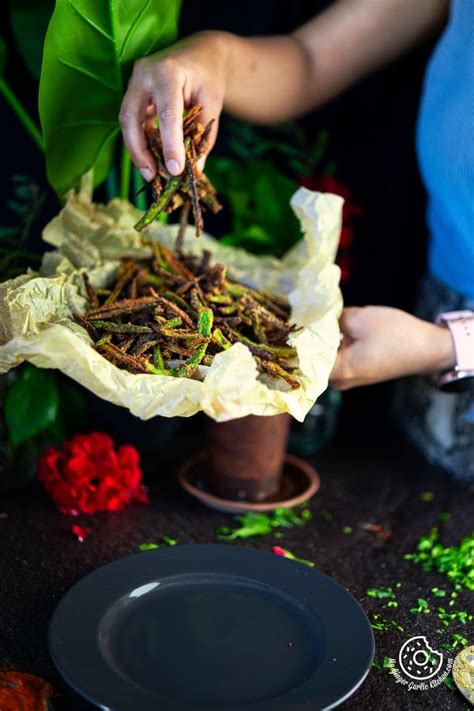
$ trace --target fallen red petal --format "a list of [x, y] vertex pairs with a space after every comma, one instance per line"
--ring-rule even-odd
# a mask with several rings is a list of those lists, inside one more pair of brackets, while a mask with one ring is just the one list
[[77, 537], [78, 541], [82, 543], [89, 535], [91, 532], [91, 528], [88, 527], [84, 527], [76, 525], [72, 525], [71, 530], [73, 534]]

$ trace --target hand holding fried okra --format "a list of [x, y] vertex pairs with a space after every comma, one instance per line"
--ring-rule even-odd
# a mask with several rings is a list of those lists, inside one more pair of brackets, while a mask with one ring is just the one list
[[144, 127], [151, 118], [159, 117], [166, 166], [170, 174], [177, 175], [184, 171], [185, 159], [181, 118], [184, 110], [197, 103], [203, 106], [201, 121], [205, 125], [213, 118], [217, 119], [210, 130], [207, 153], [214, 144], [222, 109], [239, 118], [255, 123], [274, 123], [294, 118], [325, 103], [368, 74], [399, 55], [437, 30], [445, 18], [449, 5], [449, 0], [339, 0], [301, 27], [287, 35], [260, 37], [242, 37], [222, 31], [202, 32], [191, 36], [164, 50], [136, 62], [121, 108], [120, 117], [124, 139], [133, 161], [148, 182], [157, 172], [156, 161], [147, 146]]

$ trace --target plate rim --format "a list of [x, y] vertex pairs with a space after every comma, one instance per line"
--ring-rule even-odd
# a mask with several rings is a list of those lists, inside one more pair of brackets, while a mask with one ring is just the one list
[[[231, 555], [261, 556], [274, 566], [283, 566], [287, 569], [302, 573], [302, 577], [309, 576], [310, 580], [321, 579], [327, 585], [333, 586], [357, 611], [368, 633], [367, 648], [368, 655], [359, 679], [343, 695], [339, 695], [335, 701], [322, 707], [322, 711], [330, 711], [343, 703], [355, 693], [365, 681], [370, 671], [375, 652], [375, 637], [367, 615], [359, 602], [349, 589], [324, 572], [310, 568], [298, 562], [283, 558], [265, 550], [229, 543], [185, 543], [178, 546], [133, 552], [108, 562], [84, 575], [65, 592], [57, 604], [48, 624], [48, 649], [55, 668], [68, 685], [80, 696], [104, 711], [121, 711], [121, 709], [110, 707], [99, 701], [75, 679], [65, 667], [56, 653], [54, 636], [55, 632], [54, 627], [61, 622], [61, 614], [66, 606], [82, 586], [88, 584], [90, 579], [112, 568], [126, 565], [129, 560], [143, 560], [147, 558], [168, 557], [173, 558], [179, 550], [186, 552], [192, 550], [198, 557], [199, 549], [209, 552], [235, 551]], [[281, 704], [287, 695], [294, 695], [295, 691], [305, 686], [316, 671], [300, 685], [272, 699], [237, 705], [231, 704], [209, 706], [209, 711], [238, 711], [246, 709], [256, 711], [261, 708], [266, 710], [268, 702]], [[282, 590], [278, 585], [264, 581], [255, 573], [249, 570], [246, 574], [249, 580], [254, 580], [272, 586], [277, 590]], [[312, 605], [298, 599], [294, 593], [283, 588], [283, 593], [288, 594], [301, 604], [305, 604], [313, 610]], [[175, 702], [182, 705], [175, 708], [184, 708], [184, 700], [175, 699]], [[150, 698], [150, 702], [156, 703], [159, 699], [153, 694]], [[300, 704], [294, 707], [295, 711], [303, 708]], [[129, 708], [137, 708], [135, 700]], [[239, 571], [232, 575], [244, 577]], [[123, 593], [116, 592], [115, 600]], [[192, 708], [203, 708], [196, 703]], [[102, 609], [101, 618], [108, 608]], [[129, 686], [139, 688], [130, 681]], [[128, 589], [132, 588], [135, 583], [131, 582]], [[104, 659], [103, 665], [110, 670]], [[162, 696], [162, 700], [165, 704], [167, 699]], [[226, 575], [220, 570], [218, 574]]]

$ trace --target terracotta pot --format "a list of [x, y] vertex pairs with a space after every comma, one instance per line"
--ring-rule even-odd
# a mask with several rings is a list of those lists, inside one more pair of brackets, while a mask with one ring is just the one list
[[290, 416], [286, 414], [266, 417], [249, 416], [223, 423], [209, 422], [209, 471], [206, 477], [206, 484], [210, 491], [223, 498], [237, 501], [262, 502], [268, 497], [276, 495], [279, 490], [290, 425]]

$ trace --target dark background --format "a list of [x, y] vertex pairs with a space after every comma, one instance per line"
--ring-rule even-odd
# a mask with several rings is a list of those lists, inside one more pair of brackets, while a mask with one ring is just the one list
[[[365, 80], [337, 100], [300, 120], [309, 137], [322, 129], [329, 130], [331, 137], [328, 154], [338, 165], [337, 178], [352, 188], [355, 201], [364, 208], [364, 216], [357, 219], [355, 242], [352, 248], [354, 268], [350, 281], [344, 287], [346, 305], [382, 304], [396, 306], [410, 310], [414, 303], [417, 282], [424, 270], [426, 238], [424, 220], [425, 195], [419, 178], [414, 150], [415, 125], [425, 66], [432, 44], [425, 44], [392, 65]], [[290, 31], [328, 5], [329, 1], [299, 0], [242, 0], [234, 4], [203, 0], [198, 3], [184, 0], [181, 18], [180, 37], [204, 29], [222, 29], [245, 35], [284, 33]], [[2, 168], [0, 172], [0, 191], [3, 198], [0, 208], [0, 225], [13, 224], [15, 217], [6, 205], [13, 192], [11, 174], [28, 174], [43, 188], [47, 188], [43, 158], [1, 97], [0, 99]], [[11, 41], [7, 8], [0, 9], [0, 20], [10, 48], [6, 78], [33, 115], [37, 116], [37, 85], [25, 68]], [[362, 408], [367, 418], [376, 411], [375, 427], [383, 427], [386, 423], [379, 413], [389, 410], [390, 386], [382, 385], [345, 395], [345, 410], [348, 414], [349, 430], [353, 427], [352, 411]], [[104, 417], [118, 424], [122, 421], [125, 430], [145, 427], [125, 413], [96, 401], [95, 411], [100, 422]], [[57, 199], [50, 190], [33, 232], [34, 247], [41, 252], [40, 233], [43, 226], [59, 209]], [[225, 152], [225, 119], [215, 151]]]

